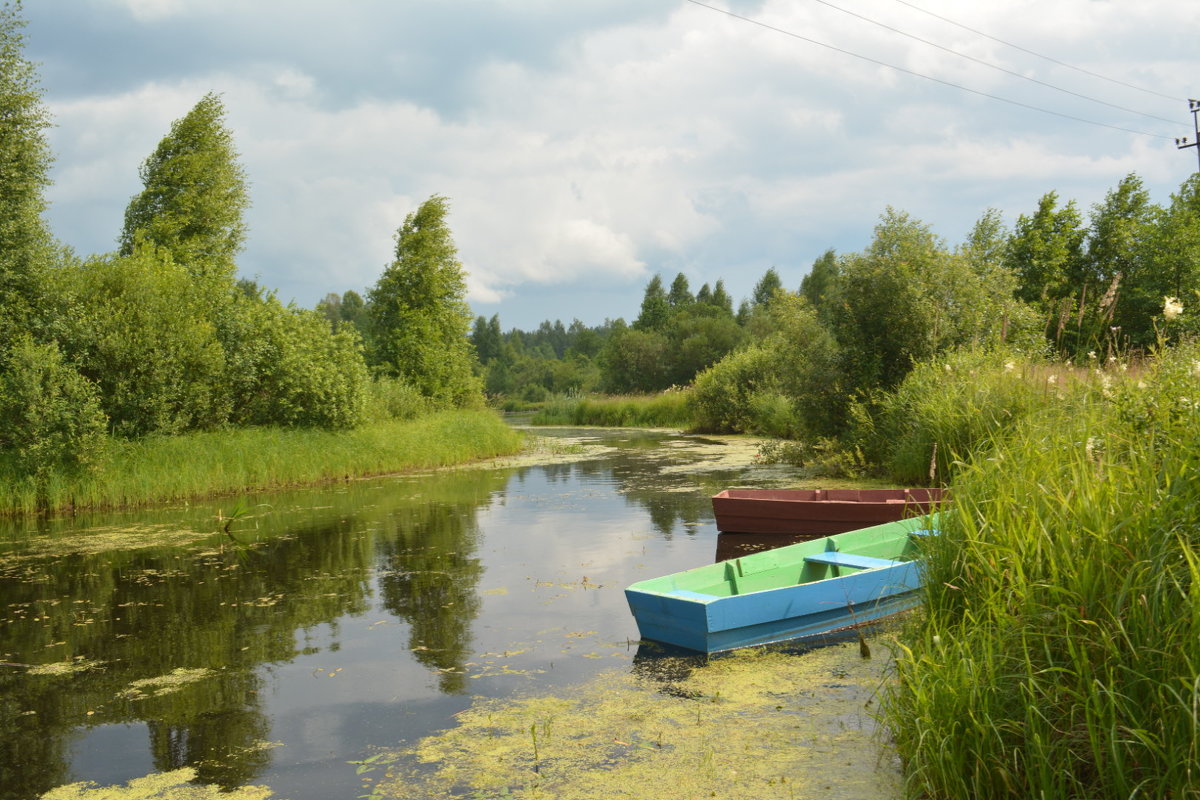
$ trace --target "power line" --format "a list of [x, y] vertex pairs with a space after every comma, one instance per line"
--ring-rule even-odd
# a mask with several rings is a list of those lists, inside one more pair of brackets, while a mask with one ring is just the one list
[[1092, 77], [1169, 100], [1183, 100], [1184, 98], [1168, 95], [1094, 72], [1045, 55], [996, 37], [917, 6], [905, 0], [894, 0], [899, 3], [920, 12], [980, 36], [1036, 57]]
[[1004, 67], [936, 43], [841, 7], [825, 0], [813, 0], [815, 2], [903, 36], [959, 57], [1004, 73], [1060, 92], [1126, 112], [1173, 124], [1178, 124], [1176, 120], [1165, 118], [1112, 103], [1064, 88], [1052, 84], [1017, 72]]
[[685, 0], [691, 4], [812, 44], [816, 45], [887, 68], [997, 101], [1070, 120], [1104, 128], [1160, 139], [1170, 140], [1174, 137], [1119, 126], [1078, 117], [1044, 108], [985, 92], [911, 70], [806, 37], [796, 33], [695, 0]]

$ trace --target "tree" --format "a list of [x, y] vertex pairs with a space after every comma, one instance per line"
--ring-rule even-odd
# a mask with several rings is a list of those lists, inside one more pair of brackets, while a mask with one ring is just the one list
[[696, 300], [692, 295], [689, 289], [689, 284], [685, 275], [681, 271], [674, 279], [667, 296], [668, 304], [672, 310], [677, 311], [693, 304]]
[[248, 204], [246, 181], [230, 131], [224, 126], [224, 108], [218, 96], [211, 93], [202, 98], [187, 115], [173, 123], [170, 131], [138, 170], [145, 189], [132, 198], [126, 210], [124, 226], [119, 242], [121, 255], [129, 256], [140, 242], [150, 243], [168, 252], [174, 261], [196, 278], [213, 282], [222, 293], [236, 273], [235, 257], [242, 247], [246, 230], [242, 215]]
[[661, 330], [666, 324], [669, 317], [670, 305], [660, 277], [656, 274], [647, 285], [644, 294], [639, 315], [632, 325], [635, 330], [650, 331]]
[[23, 55], [24, 38], [22, 32], [25, 22], [18, 14], [19, 6], [6, 5], [0, 8], [0, 351], [21, 332], [29, 330], [38, 306], [44, 275], [52, 262], [54, 249], [53, 242], [42, 216], [45, 206], [44, 191], [49, 184], [49, 171], [52, 160], [44, 132], [52, 125], [43, 105], [35, 68]]
[[[1076, 350], [1094, 349], [1106, 338], [1104, 334], [1115, 321], [1127, 337], [1142, 345], [1153, 342], [1151, 318], [1145, 303], [1145, 290], [1132, 304], [1126, 301], [1127, 286], [1159, 282], [1158, 276], [1149, 274], [1146, 268], [1153, 265], [1152, 246], [1156, 221], [1162, 216], [1162, 209], [1152, 204], [1140, 178], [1130, 173], [1106, 197], [1104, 203], [1094, 206], [1088, 235], [1078, 317], [1083, 324], [1077, 326]], [[1156, 306], [1161, 309], [1161, 298], [1157, 298]]]
[[800, 293], [819, 314], [824, 314], [826, 301], [833, 289], [839, 275], [840, 270], [834, 249], [830, 248], [814, 261], [809, 273], [801, 280]]
[[721, 310], [730, 317], [734, 317], [733, 306], [733, 302], [725, 287], [723, 280], [718, 280], [714, 285], [711, 304]]
[[1072, 200], [1061, 208], [1057, 208], [1058, 196], [1053, 191], [1044, 195], [1039, 201], [1037, 209], [1032, 216], [1022, 215], [1018, 218], [1004, 255], [1004, 264], [1015, 273], [1018, 281], [1017, 296], [1027, 302], [1040, 305], [1045, 312], [1051, 310], [1060, 299], [1074, 294], [1081, 273], [1085, 233], [1079, 213]]
[[481, 385], [474, 373], [474, 355], [467, 335], [473, 319], [465, 300], [465, 277], [446, 218], [450, 207], [446, 198], [434, 195], [408, 216], [396, 234], [395, 257], [369, 293], [369, 312], [373, 363], [386, 374], [404, 378], [426, 397], [449, 405], [469, 405], [481, 401]]
[[1141, 262], [1138, 269], [1128, 276], [1114, 322], [1133, 347], [1145, 347], [1156, 343], [1157, 334], [1153, 326], [1154, 317], [1162, 312], [1164, 297], [1184, 298], [1185, 305], [1200, 289], [1200, 173], [1195, 173], [1184, 182], [1167, 207], [1155, 211], [1153, 224], [1141, 253]]
[[753, 306], [767, 306], [772, 300], [776, 292], [782, 288], [782, 282], [775, 268], [771, 266], [755, 286], [753, 291], [752, 302]]
[[658, 391], [670, 385], [666, 370], [666, 356], [669, 343], [667, 337], [658, 331], [634, 328], [615, 329], [600, 356], [603, 384], [606, 391], [619, 394]]
[[472, 329], [471, 340], [480, 363], [485, 366], [492, 361], [500, 357], [501, 353], [502, 339], [499, 317], [496, 313], [490, 321], [482, 316], [476, 318]]
[[952, 254], [928, 226], [895, 209], [888, 208], [875, 230], [874, 240], [864, 252], [843, 257], [835, 301], [831, 306], [831, 328], [841, 351], [842, 372], [849, 390], [887, 389], [897, 385], [918, 361], [925, 360], [949, 347], [971, 343], [990, 344], [1000, 340], [1014, 319], [1023, 317], [1013, 299], [1013, 277], [1006, 269], [980, 275], [961, 252]]

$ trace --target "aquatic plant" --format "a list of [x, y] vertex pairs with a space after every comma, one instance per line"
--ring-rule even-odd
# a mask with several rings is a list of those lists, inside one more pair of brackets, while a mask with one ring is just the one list
[[[544, 695], [519, 699], [480, 701], [456, 717], [458, 726], [405, 748], [380, 753], [358, 763], [360, 772], [379, 775], [366, 796], [377, 798], [469, 796], [479, 798], [557, 798], [633, 797], [666, 800], [711, 796], [763, 800], [809, 796], [855, 798], [893, 796], [898, 788], [896, 764], [880, 756], [867, 707], [885, 669], [882, 660], [862, 660], [856, 646], [840, 645], [800, 655], [749, 650], [703, 664], [670, 659], [637, 663], [634, 673], [606, 673], [564, 696]], [[839, 757], [828, 757], [835, 746]]]
[[227, 791], [216, 785], [195, 785], [188, 782], [196, 778], [195, 770], [187, 767], [176, 770], [149, 775], [131, 780], [123, 786], [99, 786], [93, 782], [79, 782], [58, 787], [41, 795], [40, 800], [269, 800], [273, 792], [266, 786], [245, 786]]

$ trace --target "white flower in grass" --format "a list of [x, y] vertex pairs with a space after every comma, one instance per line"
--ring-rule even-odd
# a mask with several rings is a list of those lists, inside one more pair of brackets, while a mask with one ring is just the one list
[[1057, 383], [1057, 374], [1052, 374], [1047, 377], [1047, 383], [1053, 384]]
[[1183, 311], [1183, 307], [1179, 299], [1175, 297], [1164, 296], [1163, 316], [1165, 320], [1170, 321], [1178, 317]]
[[1015, 370], [1015, 363], [1010, 360], [1005, 362], [1004, 367], [1004, 372], [1011, 372]]
[[1194, 377], [1200, 377], [1200, 361], [1194, 361], [1192, 367], [1192, 371]]
[[1092, 350], [1087, 353], [1089, 359], [1093, 360], [1097, 358], [1097, 356], [1096, 351]]
[[945, 372], [949, 373], [953, 371], [952, 367], [949, 363], [945, 363], [947, 364], [944, 364], [944, 368]]

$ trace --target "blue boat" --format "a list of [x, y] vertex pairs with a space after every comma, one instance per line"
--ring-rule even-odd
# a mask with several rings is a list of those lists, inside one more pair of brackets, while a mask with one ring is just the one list
[[635, 583], [626, 589], [626, 597], [642, 638], [705, 653], [712, 653], [818, 635], [875, 621], [915, 607], [920, 601], [921, 571], [918, 560], [922, 543], [935, 527], [936, 515], [897, 521], [757, 553]]

